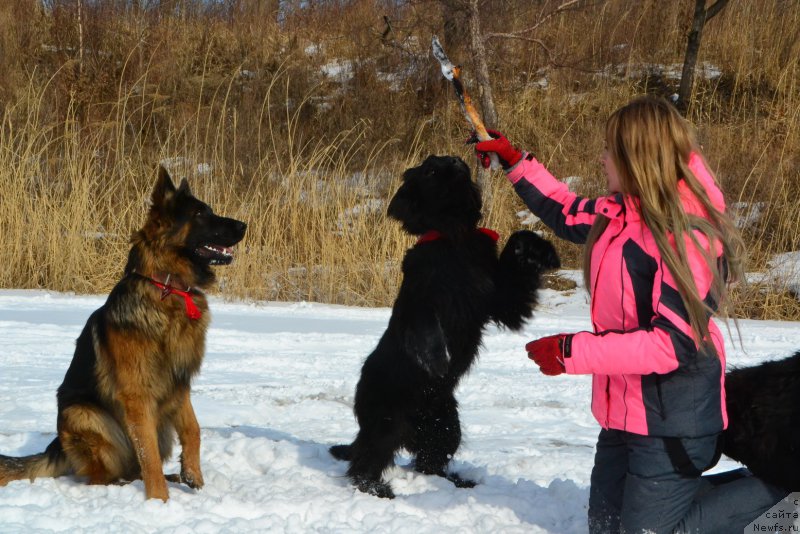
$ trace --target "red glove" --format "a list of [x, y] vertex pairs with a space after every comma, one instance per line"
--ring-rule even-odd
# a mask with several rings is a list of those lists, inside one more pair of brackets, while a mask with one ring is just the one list
[[571, 348], [572, 334], [557, 334], [559, 335], [550, 336], [529, 342], [526, 346], [528, 357], [534, 361], [539, 366], [542, 373], [549, 376], [555, 376], [561, 374], [565, 371], [564, 359], [571, 356]]
[[500, 132], [493, 130], [486, 130], [493, 139], [486, 141], [478, 141], [474, 133], [467, 143], [475, 142], [475, 152], [481, 164], [484, 168], [489, 168], [490, 164], [489, 152], [493, 152], [497, 154], [501, 166], [506, 170], [515, 165], [523, 156], [522, 152], [515, 148], [507, 138]]

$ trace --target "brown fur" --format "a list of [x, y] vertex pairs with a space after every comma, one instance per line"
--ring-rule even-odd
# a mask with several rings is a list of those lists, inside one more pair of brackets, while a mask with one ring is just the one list
[[[190, 400], [191, 379], [200, 369], [205, 349], [205, 336], [209, 321], [207, 301], [202, 291], [215, 281], [210, 264], [226, 264], [231, 260], [229, 247], [243, 239], [245, 223], [214, 215], [206, 205], [192, 196], [185, 180], [177, 190], [165, 170], [161, 168], [152, 196], [152, 206], [144, 227], [134, 234], [125, 274], [112, 291], [106, 303], [91, 315], [77, 343], [75, 354], [58, 393], [57, 437], [43, 453], [22, 458], [0, 457], [0, 487], [13, 480], [70, 474], [85, 477], [89, 484], [106, 484], [142, 478], [147, 498], [168, 499], [167, 479], [162, 470], [163, 461], [170, 457], [176, 433], [182, 448], [180, 476], [168, 478], [198, 489], [204, 485], [200, 464], [200, 429]], [[164, 294], [152, 281], [164, 282], [169, 273], [170, 284], [182, 290], [189, 288], [194, 303], [202, 314], [197, 320], [189, 317], [184, 297]]]

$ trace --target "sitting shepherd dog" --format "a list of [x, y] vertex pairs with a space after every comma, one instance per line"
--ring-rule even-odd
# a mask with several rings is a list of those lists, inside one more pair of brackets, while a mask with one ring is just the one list
[[388, 206], [388, 215], [401, 222], [406, 232], [419, 237], [416, 245], [407, 251], [402, 264], [403, 280], [385, 333], [364, 363], [356, 390], [354, 410], [360, 429], [353, 444], [332, 446], [329, 452], [338, 459], [349, 461], [348, 477], [359, 490], [384, 498], [394, 498], [393, 490], [381, 477], [401, 447], [415, 455], [415, 471], [449, 478], [457, 487], [472, 487], [475, 483], [445, 472], [462, 439], [454, 390], [477, 356], [484, 327], [490, 320], [518, 330], [536, 305], [541, 272], [561, 266], [553, 245], [530, 231], [519, 231], [512, 235], [498, 258], [495, 232], [475, 227], [481, 216], [481, 196], [466, 164], [460, 158], [430, 156], [419, 166], [405, 171], [402, 184]]
[[243, 222], [215, 215], [210, 207], [193, 196], [185, 179], [177, 190], [165, 169], [161, 168], [152, 195], [152, 204], [144, 227], [134, 234], [123, 278], [114, 286], [105, 304], [92, 314], [78, 339], [73, 359], [57, 392], [57, 436], [43, 453], [20, 458], [0, 456], [0, 487], [13, 480], [63, 476], [70, 473], [88, 478], [88, 484], [106, 484], [143, 478], [146, 497], [168, 500], [168, 490], [161, 463], [170, 456], [176, 430], [182, 447], [180, 476], [172, 475], [168, 480], [197, 488], [204, 486], [199, 457], [200, 431], [190, 399], [190, 382], [201, 366], [209, 317], [204, 290], [216, 280], [210, 265], [228, 265], [233, 259], [231, 248], [243, 238], [246, 226]]
[[767, 482], [791, 492], [800, 490], [800, 351], [792, 356], [782, 360], [766, 362], [756, 366], [731, 370], [726, 376], [726, 395], [729, 424], [723, 435], [722, 453], [742, 463], [756, 476]]

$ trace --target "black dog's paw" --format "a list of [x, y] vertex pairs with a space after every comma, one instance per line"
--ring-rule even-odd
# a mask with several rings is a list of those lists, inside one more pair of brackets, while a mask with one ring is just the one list
[[352, 445], [341, 444], [343, 445], [337, 445], [329, 447], [329, 451], [332, 456], [338, 460], [346, 461], [350, 461], [352, 458]]
[[380, 498], [394, 499], [395, 495], [389, 484], [378, 480], [355, 478], [353, 482], [357, 489], [362, 492], [373, 495]]
[[476, 482], [462, 477], [456, 473], [448, 473], [444, 467], [436, 467], [425, 465], [420, 462], [420, 458], [417, 458], [415, 462], [414, 468], [417, 472], [428, 475], [434, 475], [444, 478], [452, 483], [459, 488], [471, 488], [476, 486]]
[[511, 235], [501, 255], [501, 262], [513, 261], [518, 267], [527, 272], [537, 272], [559, 268], [561, 266], [559, 257], [552, 243], [533, 232], [526, 230], [520, 230]]
[[445, 476], [445, 478], [454, 484], [457, 488], [474, 488], [477, 484], [475, 481], [468, 479], [463, 478], [459, 475], [455, 473], [450, 473]]

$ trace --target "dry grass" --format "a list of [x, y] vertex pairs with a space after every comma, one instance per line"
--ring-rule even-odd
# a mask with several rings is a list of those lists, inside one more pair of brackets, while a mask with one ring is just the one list
[[[280, 25], [275, 21], [255, 20], [235, 1], [220, 7], [145, 11], [113, 2], [94, 2], [78, 32], [74, 2], [54, 2], [58, 9], [44, 12], [35, 0], [9, 0], [0, 7], [0, 227], [4, 240], [5, 260], [0, 268], [0, 286], [103, 293], [121, 273], [130, 234], [142, 221], [157, 162], [165, 160], [173, 174], [189, 177], [194, 192], [222, 213], [245, 220], [250, 227], [233, 266], [220, 270], [224, 295], [257, 299], [310, 300], [362, 305], [390, 304], [399, 278], [398, 261], [412, 240], [385, 218], [385, 203], [403, 171], [430, 153], [452, 153], [473, 160], [463, 141], [468, 134], [459, 110], [426, 47], [441, 24], [434, 1], [389, 8], [364, 0], [331, 3], [328, 10], [288, 6]], [[550, 166], [556, 175], [585, 177], [577, 188], [586, 195], [601, 194], [597, 157], [602, 147], [601, 130], [608, 114], [637, 93], [673, 93], [678, 81], [642, 64], [668, 65], [681, 63], [691, 2], [633, 2], [609, 0], [551, 20], [537, 34], [551, 51], [521, 40], [489, 40], [494, 89], [503, 131]], [[800, 4], [778, 0], [735, 0], [707, 26], [700, 59], [720, 68], [720, 77], [698, 80], [690, 114], [730, 201], [760, 209], [760, 217], [745, 229], [753, 270], [764, 269], [771, 254], [800, 248], [798, 195], [800, 191]], [[797, 301], [777, 288], [733, 292], [742, 316], [800, 319]], [[483, 223], [507, 235], [521, 226], [514, 213], [524, 208], [500, 175], [489, 181]], [[484, 17], [485, 32], [526, 27], [545, 2], [502, 0], [507, 16]], [[566, 266], [579, 265], [580, 249], [558, 243]], [[390, 15], [394, 29], [386, 44], [380, 44], [384, 13]]]

